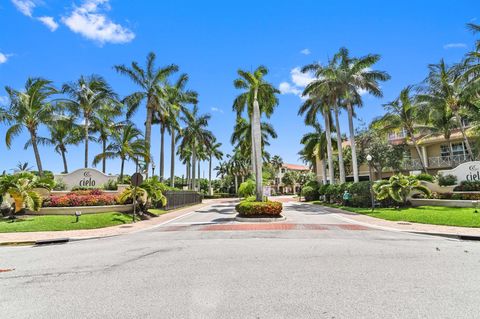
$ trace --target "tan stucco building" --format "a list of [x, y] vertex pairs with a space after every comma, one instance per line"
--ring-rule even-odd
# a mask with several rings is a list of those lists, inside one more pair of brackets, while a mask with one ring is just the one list
[[275, 191], [277, 193], [283, 194], [288, 193], [298, 193], [300, 190], [300, 185], [298, 184], [295, 185], [295, 191], [291, 185], [286, 185], [281, 181], [286, 172], [291, 171], [296, 171], [302, 173], [306, 173], [311, 172], [311, 169], [307, 166], [295, 164], [283, 164], [277, 173], [274, 180], [272, 187]]

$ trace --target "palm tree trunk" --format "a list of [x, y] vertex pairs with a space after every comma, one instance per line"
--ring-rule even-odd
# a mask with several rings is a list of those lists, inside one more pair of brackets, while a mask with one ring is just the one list
[[87, 115], [85, 115], [84, 133], [85, 137], [84, 135], [85, 152], [84, 165], [85, 168], [88, 168], [88, 155], [89, 129], [89, 120]]
[[33, 148], [37, 166], [39, 176], [43, 176], [43, 170], [39, 152], [36, 137], [36, 132], [32, 131], [30, 131], [31, 136], [31, 140]]
[[196, 191], [196, 178], [195, 180], [196, 174], [196, 158], [195, 145], [192, 149], [192, 174], [191, 178], [192, 190]]
[[236, 195], [238, 191], [238, 177], [235, 173], [234, 177], [234, 181], [235, 193]]
[[106, 156], [105, 158], [106, 149], [107, 145], [106, 147], [107, 140], [106, 139], [102, 139], [102, 152], [104, 156], [103, 155], [102, 162], [102, 171], [105, 175], [106, 171]]
[[420, 149], [418, 145], [417, 141], [413, 133], [414, 132], [409, 132], [410, 137], [415, 148], [418, 156], [419, 156], [420, 162], [422, 166], [423, 171], [428, 174], [427, 167], [426, 169], [427, 165], [428, 164], [424, 163], [423, 156], [420, 151]]
[[327, 153], [328, 163], [329, 177], [329, 181], [331, 184], [335, 184], [334, 175], [333, 157], [332, 142], [331, 138], [330, 117], [330, 111], [325, 109], [324, 108], [323, 112], [325, 123], [326, 138], [327, 144]]
[[68, 169], [66, 157], [65, 151], [62, 147], [61, 152], [61, 153], [64, 169], [64, 173], [68, 173]]
[[124, 172], [124, 165], [125, 159], [122, 158], [121, 161], [121, 167], [120, 176], [120, 180], [124, 179], [123, 178]]
[[255, 174], [256, 167], [255, 160], [255, 147], [254, 132], [253, 117], [253, 113], [252, 116], [250, 118], [251, 142], [251, 160], [252, 174], [256, 175]]
[[465, 131], [465, 128], [457, 111], [455, 115], [456, 115], [457, 122], [461, 132], [465, 145], [467, 149], [468, 155], [472, 156], [473, 155], [471, 146]]
[[351, 147], [352, 164], [353, 170], [354, 182], [359, 182], [359, 174], [358, 169], [357, 156], [355, 138], [355, 134], [353, 120], [353, 107], [350, 102], [347, 105], [348, 114], [349, 128]]
[[208, 186], [209, 190], [209, 194], [210, 196], [213, 195], [212, 185], [211, 181], [212, 165], [212, 155], [210, 155], [209, 162], [209, 188]]
[[[154, 108], [152, 104], [152, 98], [148, 95], [147, 102], [147, 108], [145, 126], [145, 144], [146, 150], [150, 156], [151, 146], [151, 130], [153, 114], [153, 110]], [[148, 157], [145, 162], [146, 162], [146, 175], [148, 178], [150, 160]]]
[[321, 160], [322, 168], [322, 180], [323, 184], [327, 184], [327, 172], [326, 163], [325, 159], [323, 159]]
[[345, 175], [345, 170], [343, 157], [342, 140], [341, 132], [340, 128], [339, 119], [339, 112], [338, 107], [336, 104], [334, 107], [334, 112], [336, 129], [337, 141], [338, 153], [339, 167], [340, 183], [345, 183], [346, 180]]
[[197, 189], [198, 191], [202, 190], [200, 188], [200, 180], [201, 176], [200, 171], [200, 165], [201, 161], [199, 158], [198, 163], [197, 179]]
[[170, 176], [170, 186], [173, 187], [175, 186], [175, 180], [174, 182], [175, 177], [174, 173], [175, 161], [175, 130], [173, 127], [171, 130], [171, 160], [170, 167], [171, 165], [170, 171], [171, 169]]
[[162, 125], [160, 125], [160, 134], [161, 138], [160, 149], [160, 166], [159, 170], [160, 180], [162, 183], [164, 179], [164, 145], [165, 127]]
[[258, 91], [256, 88], [254, 93], [253, 114], [253, 134], [254, 138], [255, 164], [256, 188], [256, 201], [263, 201], [263, 189], [262, 182], [263, 184], [262, 171], [261, 136], [260, 113], [259, 105], [257, 99]]
[[190, 172], [191, 174], [190, 165], [190, 161], [189, 159], [186, 163], [186, 179], [187, 189], [191, 189], [190, 178]]

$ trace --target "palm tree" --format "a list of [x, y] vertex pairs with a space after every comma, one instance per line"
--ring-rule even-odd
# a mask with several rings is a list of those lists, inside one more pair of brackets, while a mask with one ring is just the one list
[[[233, 132], [231, 138], [231, 143], [245, 156], [251, 155], [252, 143], [251, 145], [252, 139], [251, 135], [252, 133], [251, 122], [249, 122], [245, 119], [241, 117], [237, 117]], [[275, 130], [272, 125], [266, 122], [261, 122], [262, 149], [262, 158], [266, 158], [265, 146], [270, 146], [269, 138], [277, 139], [277, 134]]]
[[39, 175], [43, 176], [43, 169], [39, 151], [37, 138], [38, 134], [38, 129], [41, 124], [49, 124], [54, 118], [53, 114], [55, 107], [49, 100], [51, 96], [58, 93], [56, 89], [52, 86], [52, 82], [41, 78], [29, 78], [26, 82], [24, 91], [15, 90], [10, 87], [5, 87], [9, 96], [10, 102], [8, 109], [3, 109], [0, 113], [4, 113], [8, 114], [7, 123], [11, 124], [6, 133], [5, 141], [8, 148], [12, 146], [12, 140], [21, 133], [23, 129], [27, 129], [30, 135], [30, 141], [33, 148]]
[[219, 150], [222, 145], [223, 144], [218, 142], [214, 139], [212, 142], [211, 146], [207, 149], [209, 160], [209, 195], [213, 195], [213, 190], [211, 185], [212, 171], [212, 157], [220, 161], [223, 157], [223, 153]]
[[275, 174], [279, 174], [278, 173], [280, 169], [283, 165], [283, 160], [280, 156], [276, 155], [271, 158], [270, 163], [274, 170], [275, 170]]
[[[64, 168], [63, 173], [68, 173], [68, 167], [66, 155], [68, 145], [78, 145], [82, 140], [82, 130], [80, 126], [73, 121], [75, 120], [71, 117], [63, 117], [53, 123], [49, 123], [47, 126], [49, 133], [49, 137], [37, 137], [38, 144], [47, 145], [53, 146], [55, 151], [61, 156]], [[25, 149], [33, 145], [29, 139], [25, 145]]]
[[142, 138], [141, 140], [142, 134], [133, 124], [129, 123], [122, 126], [112, 136], [112, 140], [109, 145], [107, 145], [105, 152], [98, 154], [94, 159], [94, 166], [105, 158], [114, 159], [119, 157], [121, 161], [120, 180], [123, 180], [124, 167], [125, 161], [132, 160], [137, 161], [138, 158], [142, 157], [148, 159], [149, 154], [145, 148], [145, 143]]
[[106, 81], [102, 77], [95, 75], [86, 77], [82, 75], [76, 82], [64, 84], [61, 91], [69, 96], [69, 98], [66, 102], [66, 106], [71, 112], [73, 116], [81, 116], [83, 119], [83, 135], [85, 148], [84, 163], [84, 167], [87, 168], [89, 164], [89, 148], [90, 132], [92, 128], [92, 122], [98, 110], [106, 104], [113, 103], [117, 97]]
[[[107, 144], [110, 137], [124, 125], [125, 125], [125, 121], [118, 122], [114, 119], [118, 116], [122, 114], [122, 110], [119, 103], [109, 103], [111, 104], [106, 104], [101, 107], [92, 118], [92, 130], [99, 134], [98, 139], [102, 145], [102, 153], [106, 153]], [[105, 175], [106, 171], [106, 157], [102, 157], [102, 171]]]
[[321, 162], [322, 168], [322, 180], [323, 184], [327, 184], [327, 169], [325, 159], [327, 152], [327, 136], [319, 122], [315, 122], [309, 125], [314, 128], [314, 132], [310, 132], [303, 135], [301, 139], [300, 143], [304, 145], [303, 149], [298, 154], [305, 160], [311, 163], [313, 167], [316, 167], [316, 161], [317, 157]]
[[427, 173], [427, 163], [425, 163], [419, 147], [416, 135], [418, 132], [419, 124], [420, 108], [417, 102], [411, 97], [410, 98], [411, 87], [406, 87], [401, 92], [399, 97], [395, 100], [384, 105], [384, 107], [387, 112], [383, 117], [374, 121], [374, 125], [379, 125], [382, 131], [387, 132], [394, 130], [404, 130], [414, 146], [418, 155], [423, 170]]
[[[188, 188], [191, 189], [191, 165], [192, 153], [191, 149], [188, 145], [184, 145], [184, 146], [178, 149], [177, 150], [177, 154], [184, 165], [185, 165], [186, 173], [185, 178], [186, 176], [186, 183]], [[181, 141], [182, 137], [181, 130], [179, 135], [176, 138], [176, 142]]]
[[196, 183], [196, 168], [199, 148], [205, 145], [209, 148], [213, 139], [213, 135], [210, 131], [206, 129], [211, 116], [207, 114], [200, 115], [196, 104], [191, 112], [186, 112], [181, 118], [186, 125], [181, 134], [181, 148], [188, 148], [192, 151], [191, 158], [192, 175], [191, 176], [193, 190], [197, 190]]
[[239, 116], [246, 108], [251, 123], [252, 133], [251, 135], [252, 139], [252, 166], [256, 181], [256, 201], [263, 201], [262, 172], [262, 154], [261, 115], [264, 114], [268, 117], [273, 113], [274, 109], [278, 104], [278, 100], [275, 94], [280, 92], [270, 84], [263, 79], [267, 75], [268, 71], [264, 66], [259, 66], [253, 73], [241, 70], [237, 72], [240, 77], [234, 81], [234, 88], [246, 90], [235, 99], [233, 107]]
[[[166, 103], [166, 115], [161, 116], [159, 111], [158, 114], [158, 119], [164, 119], [164, 126], [169, 132], [171, 136], [171, 154], [170, 177], [171, 185], [173, 188], [174, 176], [175, 150], [176, 134], [180, 128], [178, 120], [180, 112], [186, 111], [186, 104], [193, 104], [198, 102], [197, 97], [199, 96], [195, 91], [187, 90], [185, 88], [189, 78], [187, 74], [182, 74], [173, 85], [166, 85], [163, 89], [163, 98]], [[160, 170], [161, 180], [163, 180], [164, 153], [163, 150], [163, 133], [161, 128], [161, 141], [160, 164]]]
[[471, 106], [470, 98], [473, 93], [466, 88], [462, 70], [459, 66], [447, 67], [443, 59], [437, 64], [433, 64], [429, 66], [430, 73], [425, 81], [427, 85], [424, 93], [419, 95], [419, 100], [429, 105], [434, 108], [437, 107], [442, 108], [443, 105], [451, 110], [458, 127], [460, 129], [467, 151], [470, 156], [473, 154], [471, 146], [467, 136], [461, 113], [464, 109]]
[[320, 112], [323, 116], [325, 125], [325, 134], [327, 146], [328, 172], [328, 177], [330, 183], [334, 184], [334, 173], [333, 150], [331, 132], [331, 122], [332, 118], [330, 109], [325, 99], [314, 95], [311, 96], [309, 95], [308, 99], [302, 104], [298, 112], [299, 115], [305, 115], [305, 124], [312, 125], [317, 122], [317, 116]]
[[216, 176], [221, 178], [222, 180], [228, 173], [228, 163], [226, 162], [219, 162], [217, 166], [213, 169], [216, 171], [217, 171]]
[[[145, 69], [142, 69], [137, 62], [132, 62], [130, 67], [123, 65], [119, 65], [115, 66], [116, 71], [129, 78], [140, 87], [140, 90], [129, 95], [124, 100], [128, 107], [127, 116], [129, 117], [136, 112], [142, 101], [146, 100], [145, 142], [146, 149], [150, 153], [151, 145], [151, 129], [154, 112], [159, 110], [165, 106], [159, 95], [159, 86], [161, 86], [171, 74], [178, 71], [178, 66], [174, 65], [173, 64], [162, 68], [155, 68], [155, 54], [152, 52], [147, 55], [147, 57]], [[149, 160], [146, 164], [147, 173], [149, 166]]]
[[316, 80], [309, 84], [305, 90], [304, 94], [309, 94], [317, 92], [323, 92], [330, 96], [333, 106], [337, 131], [337, 141], [339, 149], [340, 179], [344, 182], [345, 174], [343, 163], [343, 156], [341, 146], [341, 136], [338, 118], [338, 112], [339, 100], [343, 100], [348, 110], [349, 129], [350, 135], [354, 181], [358, 183], [359, 179], [353, 120], [354, 113], [353, 104], [361, 106], [362, 102], [360, 90], [367, 92], [375, 96], [379, 97], [383, 96], [379, 83], [381, 81], [386, 81], [391, 78], [386, 72], [373, 70], [370, 68], [380, 60], [380, 55], [370, 54], [360, 58], [350, 58], [348, 49], [344, 48], [340, 48], [339, 52], [335, 54], [331, 62], [325, 67], [315, 64], [304, 67], [303, 71], [315, 71]]

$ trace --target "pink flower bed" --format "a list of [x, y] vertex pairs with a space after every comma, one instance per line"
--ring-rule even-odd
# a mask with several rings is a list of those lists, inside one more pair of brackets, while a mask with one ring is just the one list
[[46, 207], [64, 207], [87, 206], [101, 206], [114, 205], [119, 204], [117, 196], [108, 194], [104, 194], [101, 190], [89, 190], [87, 191], [76, 191], [69, 193], [65, 195], [57, 196], [52, 196], [48, 199], [44, 199], [43, 206]]

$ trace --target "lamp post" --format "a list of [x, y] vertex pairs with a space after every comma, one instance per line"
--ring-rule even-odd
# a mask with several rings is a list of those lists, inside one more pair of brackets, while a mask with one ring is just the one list
[[155, 169], [156, 167], [154, 162], [152, 160], [152, 178], [155, 174]]
[[372, 167], [371, 162], [373, 158], [369, 153], [366, 158], [368, 163], [369, 171], [370, 190], [371, 198], [371, 206], [373, 212], [375, 205], [374, 197], [373, 184]]

